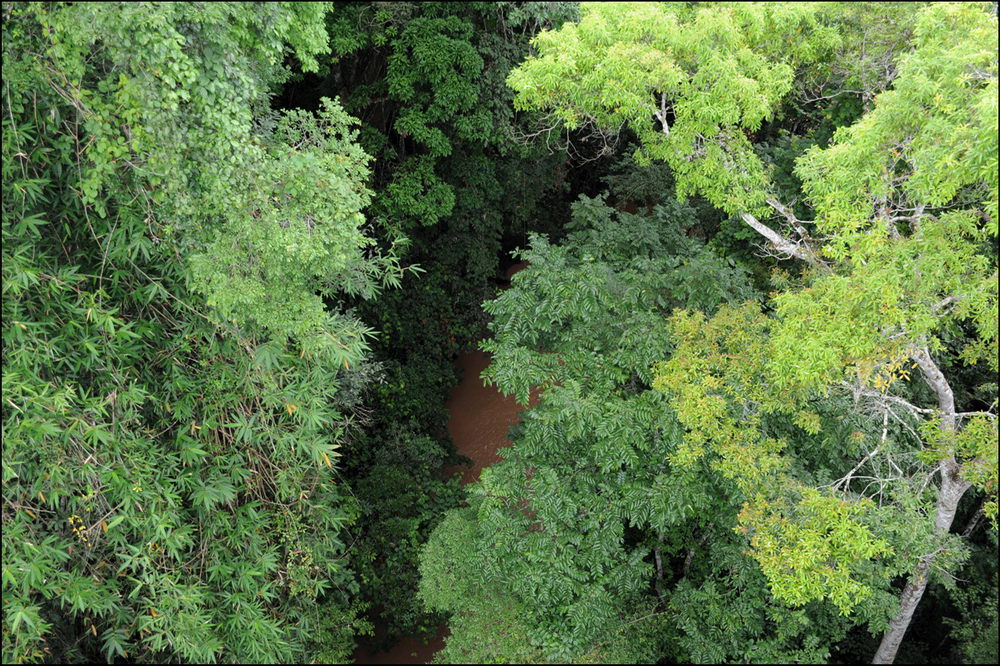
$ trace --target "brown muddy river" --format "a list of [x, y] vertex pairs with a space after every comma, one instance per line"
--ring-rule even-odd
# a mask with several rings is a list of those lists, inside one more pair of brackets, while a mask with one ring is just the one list
[[461, 382], [454, 388], [446, 405], [449, 412], [448, 431], [459, 453], [471, 459], [473, 463], [471, 467], [459, 466], [447, 470], [447, 472], [462, 471], [464, 485], [477, 480], [483, 468], [499, 462], [504, 448], [510, 445], [507, 435], [509, 428], [520, 420], [519, 413], [525, 408], [517, 404], [512, 396], [503, 396], [494, 386], [484, 386], [479, 374], [489, 365], [490, 357], [479, 350], [463, 354], [458, 360], [463, 373]]
[[[480, 375], [490, 362], [490, 357], [485, 353], [477, 350], [460, 355], [456, 362], [462, 370], [462, 380], [452, 391], [446, 405], [449, 414], [448, 431], [459, 453], [473, 460], [471, 467], [459, 466], [444, 470], [449, 474], [461, 471], [463, 485], [477, 481], [483, 468], [501, 461], [503, 449], [511, 444], [507, 436], [509, 428], [520, 420], [519, 413], [526, 408], [517, 404], [513, 397], [504, 396], [495, 387], [483, 385]], [[449, 634], [444, 624], [426, 645], [421, 638], [404, 637], [390, 651], [374, 652], [359, 647], [354, 656], [357, 664], [425, 664], [431, 661], [435, 653], [443, 647], [445, 637]], [[525, 264], [518, 264], [507, 270], [507, 278], [522, 268]]]

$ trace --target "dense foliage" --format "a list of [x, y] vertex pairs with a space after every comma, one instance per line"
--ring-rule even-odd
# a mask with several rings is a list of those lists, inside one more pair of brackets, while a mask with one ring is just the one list
[[405, 275], [401, 289], [384, 292], [377, 301], [357, 303], [357, 314], [379, 333], [371, 351], [382, 371], [366, 400], [368, 423], [345, 460], [362, 508], [360, 540], [356, 549], [362, 596], [371, 602], [386, 639], [433, 630], [442, 618], [427, 613], [416, 594], [418, 550], [446, 510], [459, 504], [458, 480], [441, 480], [441, 464], [455, 461], [445, 429], [444, 403], [456, 380], [454, 357], [482, 337], [484, 318], [479, 305], [493, 293], [501, 267], [503, 240], [526, 226], [540, 207], [561, 208], [561, 198], [546, 195], [546, 174], [565, 158], [516, 142], [511, 91], [504, 82], [509, 70], [526, 56], [531, 35], [575, 15], [575, 4], [530, 3], [342, 3], [327, 17], [331, 54], [320, 58], [320, 75], [308, 75], [287, 88], [282, 103], [314, 105], [319, 95], [339, 96], [363, 124], [359, 139], [376, 160], [370, 183], [376, 194], [368, 213], [384, 246], [392, 247], [405, 234], [406, 262], [416, 264], [420, 272]]
[[[732, 521], [763, 576], [756, 593], [793, 608], [842, 616], [885, 634], [874, 660], [892, 662], [933, 573], [952, 575], [970, 551], [950, 530], [966, 490], [977, 489], [984, 513], [996, 526], [997, 216], [996, 50], [982, 47], [996, 34], [996, 16], [982, 7], [937, 5], [921, 10], [896, 28], [912, 35], [912, 51], [896, 58], [890, 89], [865, 88], [865, 115], [793, 161], [803, 197], [816, 219], [804, 222], [778, 198], [765, 161], [774, 151], [754, 149], [753, 138], [793, 89], [795, 70], [813, 87], [824, 74], [838, 86], [858, 75], [812, 66], [855, 36], [857, 25], [828, 15], [830, 5], [584, 5], [580, 22], [538, 36], [538, 52], [508, 78], [521, 108], [550, 109], [552, 122], [616, 133], [627, 127], [639, 142], [636, 161], [665, 160], [681, 198], [698, 193], [764, 238], [775, 256], [796, 258], [806, 265], [801, 275], [777, 275], [764, 311], [757, 302], [710, 312], [677, 302], [668, 327], [646, 323], [644, 343], [669, 330], [674, 348], [661, 350], [650, 384], [668, 398], [680, 427], [661, 424], [650, 414], [639, 420], [653, 433], [623, 431], [618, 446], [603, 444], [605, 461], [588, 470], [575, 438], [617, 431], [610, 415], [588, 420], [585, 395], [564, 375], [576, 365], [530, 323], [555, 336], [566, 330], [566, 314], [591, 315], [588, 281], [602, 274], [599, 264], [583, 276], [561, 267], [552, 311], [527, 301], [508, 313], [509, 293], [487, 308], [501, 316], [495, 336], [483, 348], [496, 353], [488, 377], [523, 400], [532, 385], [542, 390], [542, 405], [532, 410], [511, 456], [482, 479], [484, 501], [477, 505], [476, 557], [484, 563], [516, 553], [517, 568], [484, 568], [480, 583], [486, 590], [507, 589], [533, 618], [521, 636], [547, 659], [586, 659], [604, 631], [631, 626], [630, 613], [643, 613], [641, 573], [625, 570], [601, 539], [586, 539], [594, 501], [613, 508], [608, 489], [572, 487], [624, 473], [613, 485], [623, 492], [635, 445], [649, 451], [691, 513]], [[810, 661], [827, 658], [831, 640], [808, 627], [832, 630], [838, 623], [773, 618], [768, 638], [790, 637], [792, 645], [740, 641], [741, 653], [726, 653], [724, 641], [703, 641], [710, 650], [672, 656], [681, 659]], [[647, 529], [632, 509], [614, 512], [596, 524], [611, 543], [628, 543], [613, 517]], [[961, 364], [972, 367], [979, 397], [957, 402], [952, 384]], [[576, 466], [572, 474], [541, 475], [553, 463], [537, 440], [548, 440]], [[673, 614], [683, 635], [674, 645], [689, 647], [705, 634], [705, 608], [695, 623]], [[688, 599], [689, 566], [671, 594], [663, 591], [657, 551], [656, 597]], [[425, 593], [430, 603], [468, 614], [476, 612], [430, 586]], [[453, 660], [469, 638], [464, 617], [442, 657]], [[570, 345], [578, 353], [593, 352], [607, 321]], [[429, 583], [437, 582], [442, 554], [433, 538], [426, 554]], [[692, 532], [677, 518], [650, 525], [659, 537]], [[758, 221], [769, 206], [786, 219], [788, 232]], [[613, 365], [590, 357], [585, 369], [591, 382]], [[690, 477], [727, 488], [710, 494], [685, 487]], [[734, 495], [730, 508], [701, 506], [700, 498]], [[542, 438], [532, 431], [535, 416], [555, 425]], [[562, 405], [567, 423], [544, 416], [550, 403]], [[641, 308], [625, 292], [612, 301], [634, 313]], [[635, 361], [626, 367], [641, 381], [651, 362]], [[890, 582], [902, 575], [909, 579], [896, 601]], [[648, 479], [637, 485], [658, 499], [657, 483]], [[548, 262], [537, 256], [527, 273], [544, 272]], [[561, 582], [563, 569], [570, 581], [556, 594], [542, 591]], [[495, 485], [513, 463], [515, 480]], [[630, 256], [641, 256], [643, 245], [632, 240]], [[565, 478], [559, 492], [540, 489]], [[755, 585], [741, 580], [742, 600]], [[604, 395], [597, 403], [609, 409], [615, 401]], [[529, 574], [535, 555], [544, 568]], [[570, 616], [561, 622], [550, 615], [557, 610]], [[504, 539], [506, 523], [518, 539]], [[575, 553], [574, 568], [561, 549]]]
[[357, 615], [356, 581], [343, 556], [360, 507], [338, 478], [336, 463], [356, 394], [369, 329], [347, 312], [323, 304], [356, 293], [371, 296], [392, 273], [364, 251], [372, 242], [361, 229], [369, 159], [356, 144], [354, 122], [332, 101], [317, 113], [268, 111], [266, 96], [283, 75], [280, 62], [290, 48], [309, 67], [325, 42], [321, 8], [309, 5], [5, 5], [3, 80], [3, 350], [3, 661], [75, 660], [293, 661], [347, 656]]
[[[449, 626], [439, 663], [795, 663], [840, 662], [997, 663], [997, 16], [995, 3], [583, 3], [531, 2], [133, 3], [3, 2], [2, 638], [4, 662], [335, 663]], [[444, 404], [458, 379], [456, 357], [478, 346], [492, 357], [482, 379], [527, 407], [500, 461], [463, 488]], [[515, 260], [525, 266], [508, 284], [503, 273]]]

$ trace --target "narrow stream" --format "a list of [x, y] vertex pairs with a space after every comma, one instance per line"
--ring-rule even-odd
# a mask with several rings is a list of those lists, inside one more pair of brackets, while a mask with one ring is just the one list
[[[456, 361], [461, 370], [462, 380], [453, 389], [446, 404], [449, 415], [447, 429], [458, 453], [473, 460], [471, 467], [457, 466], [446, 469], [447, 474], [461, 472], [463, 485], [475, 482], [484, 468], [500, 461], [503, 448], [512, 444], [507, 438], [508, 428], [520, 421], [519, 413], [526, 408], [517, 404], [513, 397], [501, 394], [495, 387], [485, 386], [480, 378], [482, 371], [489, 365], [490, 357], [482, 351], [476, 350], [461, 355]], [[404, 637], [389, 651], [375, 653], [359, 646], [354, 655], [354, 664], [425, 664], [431, 661], [435, 653], [443, 647], [448, 631], [446, 625], [442, 625], [432, 639], [426, 644], [418, 637]], [[522, 263], [513, 266], [506, 271], [507, 279], [526, 266]]]

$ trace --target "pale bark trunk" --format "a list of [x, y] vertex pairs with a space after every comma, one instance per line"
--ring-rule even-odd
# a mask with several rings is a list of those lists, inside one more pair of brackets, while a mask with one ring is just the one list
[[801, 247], [797, 244], [787, 239], [769, 227], [759, 221], [753, 216], [747, 213], [741, 213], [742, 219], [752, 228], [767, 239], [778, 250], [791, 256], [804, 261], [813, 265], [817, 265], [817, 261], [814, 255]]
[[[911, 621], [914, 613], [925, 591], [930, 570], [935, 554], [931, 553], [921, 557], [916, 569], [911, 575], [900, 597], [900, 610], [892, 620], [872, 661], [873, 664], [892, 664]], [[953, 456], [949, 456], [940, 466], [941, 483], [935, 516], [935, 531], [946, 534], [950, 529], [961, 498], [971, 484], [961, 478], [959, 465]], [[910, 357], [920, 368], [925, 380], [937, 396], [942, 418], [941, 429], [949, 433], [955, 433], [957, 420], [953, 393], [946, 379], [925, 348], [914, 352]]]
[[[892, 664], [917, 607], [926, 589], [930, 567], [934, 558], [934, 553], [922, 556], [916, 569], [911, 575], [900, 597], [900, 610], [892, 620], [872, 661], [873, 664]], [[941, 467], [942, 482], [939, 494], [935, 519], [935, 531], [947, 532], [951, 527], [959, 502], [970, 485], [958, 476], [958, 466], [953, 458], [945, 462]]]
[[768, 200], [769, 204], [788, 219], [796, 229], [802, 239], [800, 243], [794, 242], [762, 223], [753, 216], [745, 212], [740, 213], [741, 218], [753, 229], [768, 240], [774, 248], [780, 252], [808, 263], [815, 268], [829, 271], [830, 267], [823, 261], [807, 241], [808, 235], [800, 221], [795, 218], [790, 209], [779, 202], [772, 200]]
[[658, 597], [662, 599], [664, 595], [663, 582], [663, 567], [661, 558], [661, 554], [659, 546], [654, 548], [654, 553], [656, 568], [655, 590]]
[[[931, 553], [921, 557], [900, 597], [900, 610], [892, 620], [873, 659], [874, 664], [892, 664], [902, 641], [926, 588], [929, 573], [935, 554]], [[910, 357], [919, 367], [926, 382], [935, 393], [942, 420], [941, 429], [951, 435], [957, 431], [958, 421], [953, 392], [945, 376], [937, 366], [926, 347], [912, 350]], [[971, 484], [961, 478], [959, 465], [952, 454], [941, 463], [941, 484], [934, 521], [936, 532], [947, 533], [952, 525], [960, 500]], [[792, 242], [747, 213], [741, 213], [742, 219], [752, 228], [771, 242], [776, 249], [818, 268], [829, 269], [806, 242], [800, 244]], [[769, 201], [780, 214], [794, 218], [790, 210], [785, 206]]]

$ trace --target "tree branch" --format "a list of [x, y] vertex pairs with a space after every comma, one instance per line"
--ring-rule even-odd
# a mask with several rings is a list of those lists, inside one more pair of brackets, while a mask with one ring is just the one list
[[962, 533], [962, 538], [968, 538], [978, 526], [984, 515], [984, 504], [980, 502], [980, 505], [973, 517], [967, 524]]
[[669, 137], [670, 133], [669, 125], [667, 121], [666, 104], [666, 97], [665, 93], [661, 93], [660, 100], [660, 110], [654, 114], [658, 119], [661, 122], [662, 132], [665, 136]]
[[806, 262], [814, 267], [829, 271], [830, 267], [818, 257], [814, 251], [804, 241], [800, 244], [791, 241], [759, 221], [753, 216], [745, 212], [740, 214], [744, 221], [752, 228], [767, 239], [775, 248], [781, 252]]
[[765, 200], [770, 205], [790, 223], [802, 240], [807, 242], [809, 239], [809, 235], [807, 231], [802, 225], [808, 223], [798, 219], [790, 208], [776, 200], [772, 199]]
[[956, 413], [954, 395], [949, 383], [934, 361], [926, 347], [920, 347], [911, 351], [910, 357], [920, 369], [925, 381], [935, 394], [938, 400], [939, 408], [942, 415], [942, 429], [953, 432], [956, 428]]

